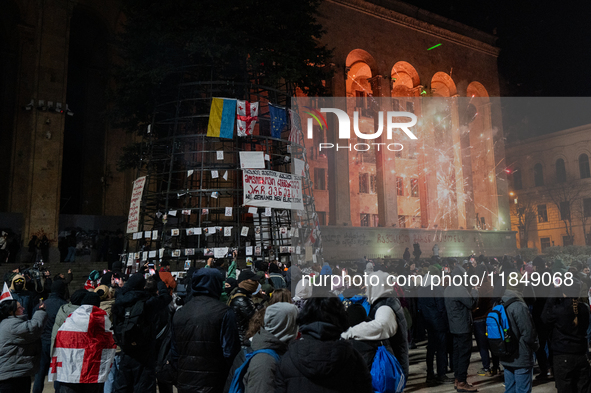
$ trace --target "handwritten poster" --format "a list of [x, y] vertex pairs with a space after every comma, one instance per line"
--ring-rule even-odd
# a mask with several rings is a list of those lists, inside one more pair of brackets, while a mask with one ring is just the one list
[[260, 206], [273, 208], [303, 210], [302, 187], [301, 177], [295, 175], [268, 170], [263, 170], [243, 169], [243, 187], [244, 205], [255, 206]]
[[138, 232], [139, 221], [140, 205], [142, 198], [144, 187], [146, 181], [146, 177], [144, 176], [139, 178], [134, 181], [129, 212], [127, 229], [126, 233], [131, 233]]

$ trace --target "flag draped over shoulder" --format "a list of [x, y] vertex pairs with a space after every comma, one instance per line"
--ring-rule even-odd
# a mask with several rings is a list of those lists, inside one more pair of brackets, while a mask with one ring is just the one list
[[237, 100], [237, 135], [241, 137], [252, 136], [255, 125], [258, 119], [258, 112], [259, 104], [258, 102], [252, 103], [245, 101]]
[[275, 138], [281, 138], [281, 133], [287, 126], [286, 112], [285, 108], [282, 108], [269, 104], [269, 109], [271, 121], [271, 136]]
[[54, 349], [52, 354], [48, 378], [50, 382], [55, 380], [67, 383], [104, 383], [107, 379], [115, 354], [116, 346], [111, 329], [111, 324], [105, 311], [95, 306], [89, 305], [82, 305], [71, 314], [59, 329], [56, 337]]
[[207, 134], [208, 137], [215, 137], [232, 139], [236, 114], [236, 99], [218, 98], [212, 98]]

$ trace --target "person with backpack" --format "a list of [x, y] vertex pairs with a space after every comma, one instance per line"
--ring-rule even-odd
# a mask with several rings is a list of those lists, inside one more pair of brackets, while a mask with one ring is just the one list
[[131, 276], [124, 286], [117, 294], [112, 310], [115, 339], [121, 350], [118, 366], [119, 367], [113, 387], [113, 393], [149, 392], [156, 393], [156, 379], [155, 372], [157, 352], [156, 339], [159, 332], [165, 327], [168, 320], [168, 306], [173, 299], [157, 273], [149, 279], [156, 282], [148, 283], [142, 274], [135, 274]]
[[591, 370], [588, 360], [588, 350], [586, 334], [589, 323], [589, 306], [578, 299], [580, 292], [581, 282], [576, 278], [571, 286], [563, 285], [558, 289], [560, 297], [548, 298], [541, 317], [550, 333], [551, 343], [554, 350], [553, 361], [555, 384], [558, 393], [582, 392], [591, 393]]
[[[454, 285], [453, 283], [444, 290], [446, 311], [447, 313], [450, 332], [453, 338], [453, 354], [454, 376], [455, 380], [454, 384], [458, 392], [477, 392], [476, 388], [467, 382], [467, 374], [470, 361], [472, 345], [472, 311], [476, 306], [478, 299], [478, 292], [474, 287], [471, 292], [463, 285]], [[464, 277], [466, 270], [457, 264], [457, 260], [450, 258], [450, 262], [455, 265], [451, 273], [452, 279], [456, 276], [460, 276]]]
[[183, 307], [177, 310], [173, 318], [173, 336], [171, 342], [171, 350], [173, 365], [177, 370], [177, 388], [179, 393], [186, 393], [199, 391], [222, 392], [230, 368], [236, 355], [240, 350], [240, 343], [235, 315], [231, 308], [219, 301], [222, 290], [223, 277], [219, 270], [202, 268], [196, 271], [191, 278], [192, 297]]
[[297, 319], [302, 338], [293, 342], [289, 345], [288, 350], [281, 359], [275, 393], [323, 393], [340, 392], [373, 393], [371, 376], [362, 357], [351, 345], [348, 341], [340, 340], [341, 334], [348, 326], [347, 314], [341, 301], [334, 296], [316, 297], [307, 300]]
[[235, 357], [233, 369], [229, 373], [224, 392], [234, 393], [243, 392], [247, 393], [262, 392], [275, 392], [276, 384], [276, 376], [280, 358], [287, 351], [289, 343], [295, 339], [298, 333], [298, 327], [296, 321], [298, 313], [297, 307], [288, 303], [276, 303], [260, 311], [264, 314], [263, 325], [251, 340], [251, 348], [252, 352], [248, 353], [242, 351]]
[[523, 288], [520, 275], [518, 275], [517, 285], [511, 285], [512, 283], [508, 281], [508, 285], [502, 300], [507, 317], [509, 329], [513, 335], [510, 340], [517, 340], [513, 353], [500, 356], [500, 361], [504, 368], [505, 393], [531, 392], [532, 386], [534, 359], [533, 354], [538, 349], [539, 345], [536, 332], [531, 315], [528, 308], [521, 295]]
[[376, 341], [379, 340], [388, 340], [391, 349], [394, 355], [400, 364], [406, 378], [408, 378], [409, 372], [408, 341], [407, 323], [402, 306], [399, 299], [396, 296], [392, 287], [388, 285], [387, 280], [388, 274], [382, 271], [377, 271], [368, 275], [368, 283], [374, 280], [372, 276], [377, 277], [377, 285], [367, 285], [367, 297], [370, 307], [368, 315], [369, 321], [349, 328], [341, 337], [345, 339], [359, 339]]

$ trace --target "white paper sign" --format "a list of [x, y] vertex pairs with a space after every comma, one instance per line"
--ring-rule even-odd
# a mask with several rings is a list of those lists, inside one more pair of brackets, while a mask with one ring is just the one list
[[245, 249], [245, 255], [248, 256], [252, 256], [253, 252], [253, 247], [251, 246], [247, 246]]
[[227, 181], [228, 179], [228, 171], [225, 171], [224, 176], [223, 174], [223, 179]]
[[222, 151], [217, 151], [217, 160], [223, 160], [224, 158], [224, 152]]
[[231, 233], [232, 227], [224, 227], [224, 236], [231, 236]]
[[242, 226], [241, 232], [241, 236], [247, 236], [249, 231], [249, 227], [245, 226], [243, 228]]
[[272, 212], [271, 208], [267, 207], [269, 208], [265, 208], [265, 213], [263, 214], [267, 217], [271, 217], [272, 216]]
[[153, 230], [152, 233], [152, 240], [157, 240], [158, 238], [158, 230]]
[[147, 239], [151, 238], [151, 231], [145, 231], [144, 234], [144, 238], [149, 238]]
[[191, 210], [187, 209], [188, 210], [182, 210], [182, 215], [191, 215]]
[[211, 173], [211, 178], [214, 179], [215, 179], [219, 177], [218, 171], [216, 170], [212, 170]]
[[193, 228], [195, 236], [196, 235], [201, 235], [202, 233], [202, 229], [200, 228]]
[[263, 170], [243, 169], [243, 204], [249, 206], [256, 206], [269, 207], [281, 209], [288, 209], [303, 210], [302, 185], [301, 177], [295, 175], [267, 170]]
[[172, 216], [176, 216], [177, 215], [177, 211], [176, 210], [172, 210], [168, 212], [168, 215]]
[[159, 258], [163, 258], [165, 249], [163, 248], [161, 248], [157, 251], [159, 251]]
[[208, 231], [207, 235], [210, 235], [215, 234], [216, 230], [216, 227], [214, 226], [212, 227], [208, 227]]
[[132, 266], [132, 265], [134, 261], [134, 255], [133, 253], [129, 253], [128, 255], [127, 262], [127, 266]]
[[149, 258], [156, 258], [157, 252], [156, 250], [152, 251], [149, 251]]
[[232, 216], [232, 207], [226, 207], [225, 210], [225, 216], [230, 217]]
[[141, 203], [144, 187], [146, 181], [146, 177], [144, 176], [135, 180], [133, 186], [131, 199], [126, 233], [131, 233], [138, 232], [139, 222], [140, 205]]
[[294, 167], [294, 174], [300, 176], [305, 177], [305, 162], [302, 160], [296, 158], [295, 157], [293, 161]]
[[267, 153], [266, 155], [265, 153], [264, 158], [266, 161], [270, 161], [270, 157]]
[[188, 170], [187, 173], [187, 177], [190, 177], [194, 172], [194, 170]]
[[142, 261], [147, 261], [148, 257], [148, 253], [149, 252], [145, 251], [143, 252], [142, 253]]
[[265, 168], [264, 157], [264, 153], [260, 151], [254, 152], [239, 152], [240, 162], [240, 169], [252, 169]]
[[228, 247], [223, 247], [221, 248], [215, 248], [213, 249], [214, 253], [214, 258], [222, 258], [226, 256], [228, 252]]
[[258, 213], [258, 209], [255, 207], [249, 207], [248, 212], [250, 214], [256, 214]]

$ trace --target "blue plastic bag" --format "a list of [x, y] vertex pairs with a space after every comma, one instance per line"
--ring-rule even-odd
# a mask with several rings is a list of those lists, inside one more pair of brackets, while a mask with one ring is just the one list
[[373, 361], [371, 370], [372, 382], [372, 388], [375, 393], [402, 393], [406, 384], [406, 377], [400, 364], [394, 355], [391, 354], [384, 346], [380, 346], [377, 350]]
[[261, 353], [265, 353], [272, 356], [276, 362], [280, 361], [279, 355], [274, 351], [270, 349], [262, 349], [247, 354], [244, 363], [236, 370], [234, 374], [229, 392], [232, 393], [240, 393], [245, 391], [245, 387], [243, 381], [243, 379], [248, 369], [249, 362], [256, 354]]

